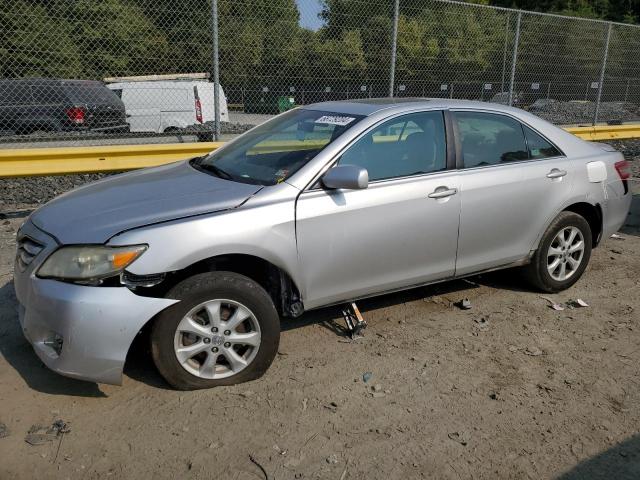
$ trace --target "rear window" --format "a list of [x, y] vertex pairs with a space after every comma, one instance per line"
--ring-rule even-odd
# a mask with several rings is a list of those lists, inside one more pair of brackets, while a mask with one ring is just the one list
[[111, 89], [111, 90], [117, 97], [121, 99], [122, 97], [122, 89]]
[[71, 83], [69, 84], [65, 84], [65, 89], [74, 102], [83, 103], [113, 103], [118, 101], [118, 96], [105, 86], [99, 84], [83, 83]]

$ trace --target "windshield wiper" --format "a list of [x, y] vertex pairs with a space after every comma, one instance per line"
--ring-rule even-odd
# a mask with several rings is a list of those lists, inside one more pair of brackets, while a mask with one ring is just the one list
[[222, 169], [213, 164], [205, 163], [193, 159], [197, 161], [193, 163], [200, 169], [211, 172], [215, 175], [221, 178], [228, 180], [233, 180], [233, 176]]

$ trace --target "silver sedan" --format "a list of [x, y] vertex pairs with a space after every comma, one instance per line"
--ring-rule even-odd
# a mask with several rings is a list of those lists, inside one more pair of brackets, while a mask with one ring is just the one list
[[59, 374], [97, 382], [120, 383], [125, 359], [134, 337], [144, 328], [150, 331], [152, 356], [162, 376], [177, 389], [191, 389], [233, 384], [257, 378], [266, 371], [278, 349], [281, 317], [298, 317], [306, 310], [503, 268], [518, 267], [536, 289], [553, 293], [568, 288], [580, 278], [588, 264], [592, 248], [623, 225], [630, 205], [629, 168], [621, 154], [604, 144], [587, 143], [522, 110], [486, 103], [432, 99], [376, 99], [360, 101], [321, 103], [291, 110], [255, 128], [207, 156], [111, 177], [62, 195], [33, 213], [19, 231], [14, 281], [24, 333], [44, 363]]

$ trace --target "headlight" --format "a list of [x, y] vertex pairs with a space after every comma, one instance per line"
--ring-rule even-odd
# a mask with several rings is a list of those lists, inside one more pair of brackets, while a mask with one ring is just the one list
[[37, 272], [38, 277], [63, 279], [68, 280], [93, 281], [117, 275], [135, 260], [147, 249], [147, 245], [140, 245], [120, 247], [112, 247], [93, 245], [73, 246], [63, 247], [51, 254]]

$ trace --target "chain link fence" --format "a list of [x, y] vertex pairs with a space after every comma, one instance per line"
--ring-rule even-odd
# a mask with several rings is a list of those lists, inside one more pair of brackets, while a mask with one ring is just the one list
[[557, 124], [619, 123], [640, 120], [640, 26], [558, 16], [442, 0], [81, 0], [0, 0], [0, 147], [196, 141], [238, 133], [272, 115], [298, 105], [322, 101], [389, 96], [460, 98], [511, 104], [529, 110]]

